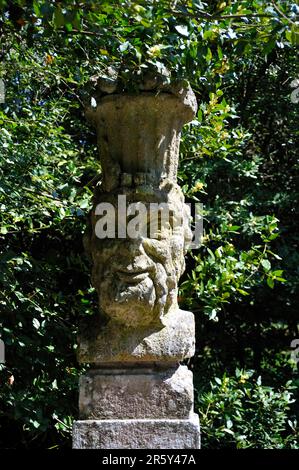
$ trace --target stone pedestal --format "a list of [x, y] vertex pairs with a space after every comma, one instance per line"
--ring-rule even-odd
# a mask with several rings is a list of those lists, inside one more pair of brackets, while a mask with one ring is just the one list
[[[196, 100], [191, 89], [174, 84], [163, 89], [155, 89], [133, 95], [112, 93], [101, 95], [101, 90], [97, 91], [97, 106], [87, 110], [87, 117], [96, 125], [103, 176], [102, 186], [96, 189], [89, 227], [85, 237], [85, 247], [92, 260], [92, 280], [99, 297], [99, 313], [80, 325], [78, 358], [81, 363], [89, 363], [93, 367], [80, 379], [79, 420], [73, 423], [73, 447], [81, 449], [89, 448], [110, 449], [195, 449], [200, 447], [199, 421], [193, 410], [193, 380], [191, 371], [179, 362], [194, 355], [194, 318], [192, 313], [180, 310], [177, 303], [178, 281], [184, 269], [184, 255], [191, 238], [188, 213], [182, 193], [176, 181], [181, 126], [193, 118], [196, 108]], [[158, 236], [141, 231], [136, 237], [130, 237], [119, 209], [119, 195], [126, 196], [126, 205], [143, 206], [146, 226], [151, 219], [146, 211], [152, 202], [159, 205]], [[103, 214], [99, 207], [103, 202], [119, 212], [111, 218], [123, 234], [100, 238], [98, 231], [98, 220]], [[167, 222], [161, 217], [169, 209]], [[139, 219], [139, 227], [144, 219]]]
[[121, 419], [189, 419], [193, 411], [193, 387], [192, 372], [185, 366], [174, 367], [163, 370], [153, 366], [144, 368], [138, 367], [130, 369], [94, 369], [80, 378], [80, 388], [79, 409], [81, 418], [94, 420]]
[[198, 416], [194, 414], [187, 420], [171, 419], [136, 419], [128, 420], [124, 419], [120, 420], [93, 420], [75, 421], [73, 429], [73, 448], [84, 449], [186, 449], [198, 449], [200, 446], [199, 421]]
[[93, 369], [87, 374], [81, 377], [79, 407], [81, 420], [74, 423], [73, 448], [99, 448], [114, 449], [119, 448], [166, 449], [190, 449], [199, 447], [199, 423], [198, 418], [193, 411], [193, 387], [192, 372], [185, 366], [173, 367], [165, 370], [153, 367], [126, 369]]

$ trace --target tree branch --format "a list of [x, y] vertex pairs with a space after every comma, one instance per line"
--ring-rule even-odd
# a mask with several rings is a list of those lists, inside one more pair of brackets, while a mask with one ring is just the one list
[[281, 16], [290, 23], [295, 26], [297, 26], [297, 24], [290, 19], [285, 15], [283, 11], [282, 12], [278, 6], [274, 1], [275, 0], [272, 0], [272, 2], [273, 6], [280, 16]]

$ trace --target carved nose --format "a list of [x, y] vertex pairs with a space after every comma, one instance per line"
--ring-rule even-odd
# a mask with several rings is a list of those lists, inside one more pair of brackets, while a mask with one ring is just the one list
[[131, 239], [129, 238], [124, 241], [123, 252], [124, 254], [136, 256], [143, 254], [145, 254], [145, 252], [142, 245], [142, 240], [140, 239]]

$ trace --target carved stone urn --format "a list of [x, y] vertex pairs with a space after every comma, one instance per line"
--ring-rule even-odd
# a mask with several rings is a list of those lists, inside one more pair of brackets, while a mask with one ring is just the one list
[[184, 256], [191, 240], [190, 215], [181, 190], [177, 183], [177, 172], [181, 126], [193, 119], [197, 108], [195, 97], [190, 87], [174, 83], [160, 88], [140, 87], [148, 90], [137, 93], [102, 93], [86, 111], [86, 115], [96, 128], [102, 172], [102, 183], [96, 187], [93, 206], [84, 243], [92, 262], [92, 282], [98, 294], [99, 311], [80, 326], [78, 356], [80, 362], [91, 365], [90, 371], [81, 377], [79, 402], [80, 420], [73, 422], [73, 448], [184, 449], [198, 449], [200, 436], [198, 416], [193, 412], [193, 374], [182, 361], [193, 356], [195, 339], [193, 314], [179, 309], [177, 301], [178, 281], [185, 267]]

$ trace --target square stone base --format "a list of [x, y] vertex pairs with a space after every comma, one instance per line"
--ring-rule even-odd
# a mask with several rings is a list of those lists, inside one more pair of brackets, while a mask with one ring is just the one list
[[113, 419], [109, 420], [83, 420], [75, 421], [73, 425], [73, 448], [76, 449], [200, 449], [200, 437], [199, 420], [197, 415], [193, 414], [189, 419], [131, 419], [117, 420]]
[[193, 313], [178, 309], [167, 313], [163, 318], [163, 324], [159, 325], [148, 325], [131, 328], [123, 328], [117, 323], [109, 322], [104, 328], [101, 323], [99, 317], [95, 316], [90, 317], [88, 322], [85, 320], [80, 329], [78, 355], [79, 362], [84, 364], [89, 363], [94, 364], [100, 367], [104, 364], [121, 364], [123, 368], [127, 364], [138, 363], [140, 364], [145, 363], [174, 364], [193, 356], [195, 351], [195, 323]]
[[186, 366], [180, 365], [165, 370], [136, 368], [130, 369], [92, 369], [80, 377], [79, 412], [80, 420], [94, 420], [153, 419], [189, 419], [190, 414], [193, 410], [193, 374]]

